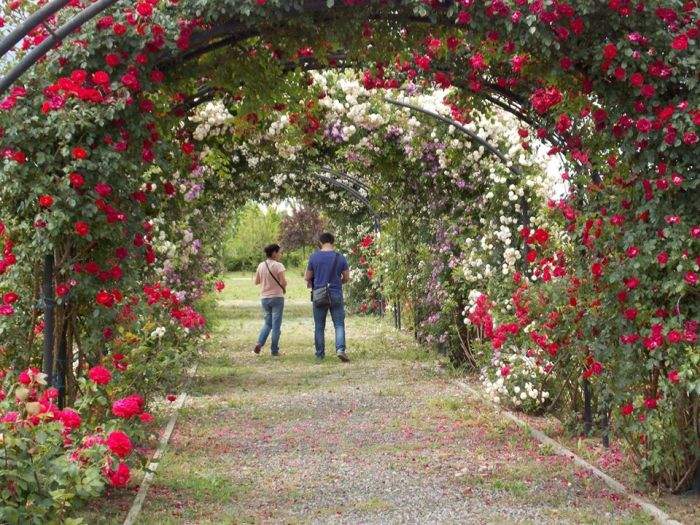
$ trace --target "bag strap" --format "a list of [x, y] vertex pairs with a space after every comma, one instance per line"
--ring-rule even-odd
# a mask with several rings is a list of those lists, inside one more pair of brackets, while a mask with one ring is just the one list
[[264, 261], [264, 262], [267, 269], [269, 273], [273, 279], [280, 287], [283, 291], [285, 294], [286, 292], [286, 290], [281, 284], [277, 278], [272, 272], [267, 262], [267, 260]]

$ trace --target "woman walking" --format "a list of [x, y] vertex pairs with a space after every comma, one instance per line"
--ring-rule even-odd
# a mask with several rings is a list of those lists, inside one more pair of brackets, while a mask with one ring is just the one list
[[264, 346], [270, 333], [272, 334], [271, 343], [271, 356], [279, 356], [279, 344], [284, 306], [284, 296], [286, 292], [287, 282], [285, 276], [285, 267], [280, 261], [282, 253], [280, 246], [276, 244], [271, 244], [264, 249], [267, 259], [259, 264], [255, 277], [255, 285], [261, 285], [261, 301], [264, 318], [264, 323], [259, 335], [258, 341], [254, 349], [254, 354], [259, 354]]

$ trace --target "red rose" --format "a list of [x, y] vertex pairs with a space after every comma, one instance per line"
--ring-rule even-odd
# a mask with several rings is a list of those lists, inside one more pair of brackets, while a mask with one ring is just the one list
[[113, 68], [120, 64], [121, 60], [119, 56], [117, 54], [111, 53], [105, 56], [105, 62], [106, 62], [108, 66], [113, 67]]
[[603, 57], [606, 61], [610, 61], [614, 59], [617, 55], [617, 49], [615, 44], [613, 43], [609, 43], [604, 46], [603, 51]]
[[698, 274], [693, 271], [689, 271], [685, 273], [684, 277], [684, 281], [688, 284], [692, 286], [693, 286], [697, 285], [698, 281]]
[[591, 272], [593, 276], [597, 278], [603, 275], [603, 267], [601, 263], [597, 262], [592, 264], [591, 268]]
[[20, 164], [24, 164], [26, 162], [27, 158], [25, 153], [21, 151], [17, 150], [17, 151], [12, 152], [12, 159], [16, 162]]
[[8, 292], [3, 295], [3, 304], [10, 305], [8, 304], [13, 304], [19, 299], [19, 295], [17, 293], [13, 292]]
[[48, 195], [42, 195], [38, 197], [38, 202], [40, 207], [44, 208], [48, 208], [52, 206], [54, 202], [54, 200], [52, 196]]
[[83, 237], [90, 233], [90, 227], [88, 223], [81, 221], [77, 221], [73, 227], [73, 228], [77, 234]]
[[634, 410], [634, 407], [632, 403], [626, 403], [621, 406], [620, 411], [623, 416], [628, 416], [632, 414]]
[[18, 382], [24, 385], [28, 385], [30, 384], [32, 379], [30, 375], [27, 371], [23, 371], [19, 373], [18, 378]]
[[632, 290], [636, 288], [637, 288], [640, 283], [639, 279], [635, 277], [629, 277], [631, 278], [627, 278], [623, 279], [623, 281], [627, 287], [628, 289]]
[[75, 189], [79, 189], [84, 185], [85, 181], [84, 177], [80, 173], [76, 172], [69, 173], [69, 182], [71, 187]]
[[139, 14], [140, 15], [144, 17], [150, 17], [152, 14], [153, 10], [151, 5], [147, 2], [139, 2], [136, 7], [136, 9]]
[[685, 51], [688, 47], [688, 37], [684, 34], [677, 36], [673, 39], [671, 47], [675, 50], [680, 51]]
[[107, 438], [106, 443], [111, 452], [121, 458], [124, 458], [130, 454], [133, 449], [131, 441], [128, 435], [121, 431], [112, 431]]
[[143, 398], [135, 394], [118, 400], [114, 401], [112, 405], [112, 413], [119, 418], [128, 419], [138, 415], [143, 412]]
[[100, 70], [92, 74], [92, 79], [93, 83], [101, 85], [104, 85], [109, 84], [110, 80], [108, 73], [105, 72]]
[[90, 227], [87, 223], [82, 221], [79, 221], [74, 224], [74, 231], [75, 231], [77, 235], [83, 237], [88, 235], [90, 231]]
[[109, 196], [112, 192], [112, 187], [108, 184], [100, 182], [95, 185], [95, 192], [103, 198]]
[[647, 398], [644, 400], [644, 404], [647, 409], [654, 409], [658, 406], [656, 398]]
[[646, 133], [650, 132], [652, 128], [652, 124], [650, 120], [647, 119], [642, 117], [637, 120], [636, 125], [637, 130], [641, 133]]
[[79, 160], [86, 159], [88, 155], [87, 151], [84, 148], [80, 147], [74, 147], [72, 150], [72, 156], [75, 160]]
[[639, 251], [639, 249], [635, 246], [630, 246], [626, 251], [626, 255], [630, 258], [634, 258], [638, 255]]
[[105, 290], [100, 290], [96, 295], [96, 303], [107, 308], [112, 308], [115, 303], [115, 298], [113, 294]]
[[127, 485], [130, 478], [130, 471], [128, 466], [124, 463], [120, 463], [117, 468], [117, 470], [108, 469], [103, 472], [113, 487], [123, 487]]
[[59, 419], [63, 425], [66, 430], [72, 430], [79, 427], [82, 421], [80, 414], [76, 411], [70, 408], [66, 408], [60, 412], [60, 414], [57, 419]]
[[678, 371], [674, 370], [672, 370], [668, 372], [667, 377], [672, 383], [677, 383], [680, 381], [680, 377]]
[[669, 258], [669, 256], [667, 252], [662, 252], [657, 255], [657, 261], [660, 265], [664, 265], [668, 262]]
[[112, 374], [108, 369], [101, 365], [97, 365], [90, 369], [88, 373], [88, 377], [95, 383], [99, 385], [105, 385], [110, 382], [112, 378]]

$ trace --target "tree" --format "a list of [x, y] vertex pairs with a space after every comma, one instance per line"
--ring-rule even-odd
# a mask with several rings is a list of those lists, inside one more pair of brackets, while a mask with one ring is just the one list
[[244, 270], [254, 270], [258, 262], [263, 258], [263, 248], [267, 245], [278, 242], [280, 227], [280, 213], [274, 208], [263, 211], [255, 202], [247, 205], [239, 212], [234, 220], [233, 231], [231, 236], [225, 244], [226, 268], [231, 271]]
[[293, 214], [284, 218], [281, 223], [281, 244], [284, 249], [288, 251], [292, 251], [300, 249], [305, 252], [308, 247], [314, 246], [317, 242], [318, 237], [323, 231], [326, 225], [324, 220], [316, 209], [304, 206], [294, 209]]

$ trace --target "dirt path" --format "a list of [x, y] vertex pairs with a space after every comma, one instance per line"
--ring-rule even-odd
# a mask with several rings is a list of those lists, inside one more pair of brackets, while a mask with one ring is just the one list
[[350, 365], [341, 363], [333, 357], [320, 364], [314, 363], [309, 305], [302, 299], [287, 305], [282, 348], [285, 355], [276, 361], [268, 355], [256, 356], [250, 352], [260, 322], [255, 301], [224, 298], [219, 307], [220, 322], [212, 345], [199, 368], [192, 392], [145, 505], [139, 523], [606, 523], [647, 523], [650, 519], [613, 495], [598, 482], [537, 444], [478, 401], [467, 399], [444, 374], [437, 373], [434, 358], [418, 347], [410, 339], [374, 318], [351, 317], [348, 322]]

